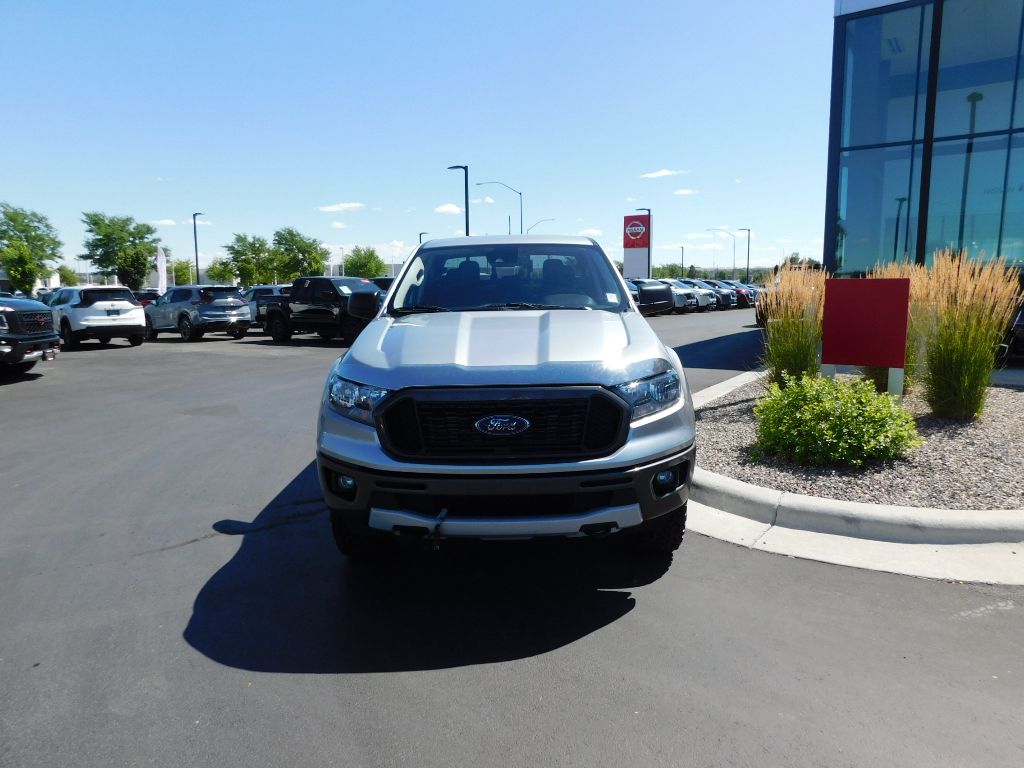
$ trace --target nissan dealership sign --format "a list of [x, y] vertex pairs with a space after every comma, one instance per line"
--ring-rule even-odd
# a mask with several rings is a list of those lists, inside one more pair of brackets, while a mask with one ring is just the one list
[[624, 272], [626, 277], [650, 277], [650, 235], [651, 223], [649, 214], [632, 214], [624, 217], [623, 240], [623, 252]]

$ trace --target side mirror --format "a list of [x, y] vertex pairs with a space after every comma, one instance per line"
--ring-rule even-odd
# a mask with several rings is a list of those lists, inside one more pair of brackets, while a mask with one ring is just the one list
[[348, 314], [356, 318], [369, 321], [375, 317], [379, 308], [378, 298], [380, 292], [354, 292], [349, 296], [347, 309]]
[[638, 305], [641, 312], [644, 316], [654, 315], [669, 311], [673, 308], [672, 292], [669, 286], [664, 284], [654, 284], [642, 283], [638, 285], [639, 300]]

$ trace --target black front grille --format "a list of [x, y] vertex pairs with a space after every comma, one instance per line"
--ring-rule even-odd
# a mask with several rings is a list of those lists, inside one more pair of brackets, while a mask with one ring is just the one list
[[21, 331], [26, 334], [38, 334], [51, 333], [53, 329], [52, 314], [48, 311], [21, 311], [16, 313]]
[[[589, 387], [569, 387], [508, 390], [423, 390], [401, 395], [383, 408], [379, 421], [382, 444], [391, 454], [428, 462], [454, 461], [478, 463], [500, 463], [586, 458], [608, 455], [622, 445], [628, 425], [625, 406], [605, 390]], [[516, 435], [483, 434], [474, 425], [487, 416], [515, 416], [529, 421], [529, 428]]]

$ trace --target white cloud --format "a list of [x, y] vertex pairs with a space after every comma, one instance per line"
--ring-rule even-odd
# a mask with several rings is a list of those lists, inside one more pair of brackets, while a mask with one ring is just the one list
[[687, 171], [664, 169], [657, 170], [657, 171], [641, 174], [640, 178], [658, 178], [674, 176], [687, 173]]
[[633, 197], [627, 197], [625, 200], [630, 203], [635, 202], [635, 198]]
[[492, 197], [486, 196], [482, 198], [475, 198], [470, 200], [470, 203], [475, 204], [492, 204], [496, 201]]
[[349, 227], [345, 222], [335, 221], [331, 221], [330, 227], [334, 229], [345, 229]]
[[[196, 221], [197, 226], [211, 226], [212, 222], [208, 220], [200, 219], [197, 218]], [[192, 218], [178, 222], [182, 225], [187, 225], [191, 226], [192, 222]]]
[[364, 203], [358, 202], [343, 202], [329, 205], [321, 206], [317, 209], [322, 212], [332, 212], [330, 213], [349, 211], [353, 211], [362, 209], [366, 207]]
[[412, 213], [416, 211], [417, 209], [414, 207], [410, 207], [405, 210], [405, 213]]
[[736, 184], [742, 184], [742, 180], [739, 178], [735, 178], [734, 180]]
[[602, 236], [603, 232], [599, 229], [593, 228], [586, 228], [577, 233], [579, 237], [580, 236], [598, 237]]
[[161, 227], [172, 226], [176, 224], [175, 220], [171, 219], [160, 219], [148, 222], [153, 226]]
[[435, 208], [434, 211], [438, 213], [452, 215], [457, 215], [462, 213], [463, 209], [457, 205], [452, 203], [446, 203]]
[[690, 239], [711, 239], [714, 237], [712, 234], [705, 232], [699, 233], [687, 233], [686, 237]]
[[683, 188], [675, 191], [674, 194], [677, 195], [687, 196], [697, 194], [696, 190], [689, 188]]

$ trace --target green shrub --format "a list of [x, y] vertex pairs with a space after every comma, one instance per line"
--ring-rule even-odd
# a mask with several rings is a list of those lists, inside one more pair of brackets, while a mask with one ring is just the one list
[[800, 465], [843, 465], [859, 467], [868, 461], [903, 457], [910, 449], [923, 443], [917, 432], [913, 417], [894, 397], [876, 392], [871, 382], [866, 380], [842, 381], [806, 376], [799, 379], [786, 375], [784, 388], [774, 383], [754, 409], [757, 425], [756, 453], [781, 455]]

